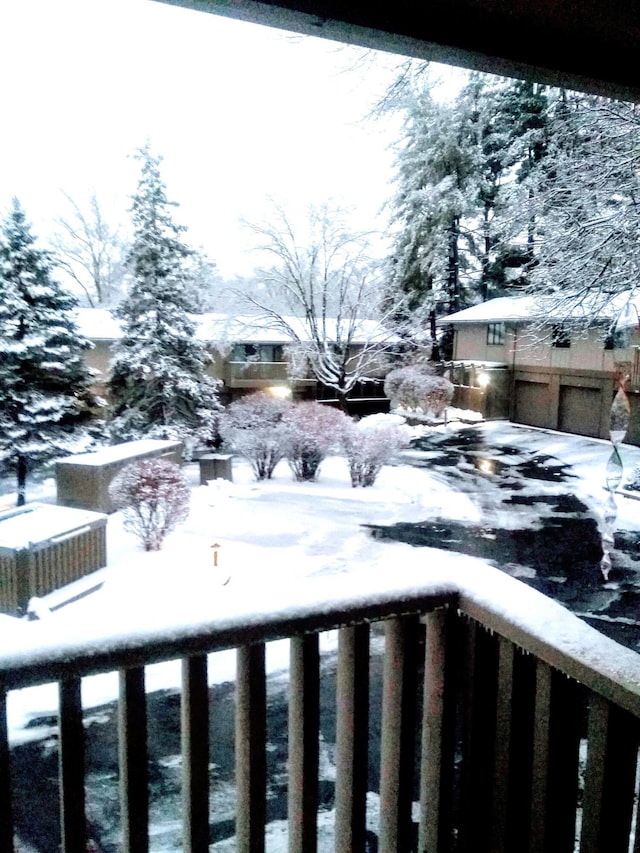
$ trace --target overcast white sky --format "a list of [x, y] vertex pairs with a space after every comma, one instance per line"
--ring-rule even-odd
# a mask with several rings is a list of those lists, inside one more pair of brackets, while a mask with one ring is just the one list
[[252, 265], [245, 253], [252, 239], [238, 224], [240, 218], [261, 219], [269, 195], [292, 209], [333, 198], [354, 209], [355, 228], [383, 227], [387, 219], [375, 219], [389, 192], [392, 156], [388, 146], [398, 133], [389, 125], [364, 123], [360, 120], [392, 80], [395, 58], [380, 53], [380, 68], [346, 72], [358, 50], [147, 0], [1, 0], [0, 5], [0, 73], [3, 119], [0, 137], [0, 209], [4, 212], [12, 196], [18, 196], [37, 232], [45, 235], [51, 220], [65, 210], [64, 190], [82, 205], [93, 187], [105, 205], [124, 219], [139, 169], [131, 154], [149, 138], [155, 152], [164, 156], [163, 173], [170, 198], [181, 205], [175, 217], [189, 228], [189, 242], [204, 247], [225, 275], [248, 272]]

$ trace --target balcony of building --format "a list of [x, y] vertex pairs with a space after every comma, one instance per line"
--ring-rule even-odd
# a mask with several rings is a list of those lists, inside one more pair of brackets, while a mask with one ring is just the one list
[[[97, 673], [119, 671], [119, 763], [121, 851], [144, 853], [151, 848], [147, 738], [150, 724], [144, 667], [163, 660], [182, 660], [181, 718], [182, 814], [183, 851], [208, 851], [215, 806], [211, 795], [209, 721], [212, 709], [208, 678], [209, 653], [236, 648], [235, 715], [235, 849], [248, 853], [264, 851], [268, 799], [267, 672], [264, 652], [271, 640], [289, 639], [288, 698], [288, 851], [310, 853], [318, 849], [320, 684], [324, 676], [322, 632], [336, 632], [334, 850], [344, 853], [371, 850], [372, 834], [380, 852], [462, 853], [544, 851], [593, 853], [635, 850], [640, 699], [640, 657], [591, 628], [555, 602], [495, 569], [461, 564], [454, 572], [427, 567], [421, 584], [397, 571], [388, 587], [348, 575], [338, 576], [330, 594], [311, 581], [295, 589], [279, 589], [259, 607], [211, 620], [203, 602], [201, 619], [155, 627], [141, 618], [136, 625], [119, 625], [117, 634], [102, 634], [96, 627], [82, 638], [60, 638], [53, 648], [22, 635], [0, 653], [2, 692], [0, 720], [0, 851], [13, 851], [11, 752], [6, 711], [13, 689], [57, 681], [59, 696], [58, 724], [60, 847], [66, 853], [85, 853], [87, 842], [82, 678]], [[382, 657], [381, 707], [372, 706], [373, 656]], [[373, 779], [379, 805], [372, 831], [366, 803]], [[371, 741], [378, 743], [380, 766], [370, 767]], [[33, 809], [57, 806], [33, 802]]]

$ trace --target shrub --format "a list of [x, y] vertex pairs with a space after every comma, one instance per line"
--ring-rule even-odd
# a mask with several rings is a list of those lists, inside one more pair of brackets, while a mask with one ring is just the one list
[[282, 418], [285, 431], [285, 455], [292, 470], [295, 479], [299, 481], [310, 481], [316, 479], [321, 462], [332, 449], [339, 450], [342, 437], [350, 424], [350, 419], [340, 410], [315, 402], [300, 402], [292, 407]]
[[367, 487], [373, 485], [383, 465], [388, 463], [399, 449], [408, 443], [409, 433], [404, 420], [397, 415], [370, 415], [358, 421], [352, 421], [343, 441], [350, 472], [351, 483], [353, 487]]
[[427, 364], [421, 364], [398, 368], [390, 372], [385, 379], [384, 388], [385, 394], [391, 401], [392, 408], [399, 408], [409, 410], [415, 410], [420, 409], [424, 412], [430, 412], [436, 417], [440, 417], [450, 404], [453, 397], [454, 387], [450, 381], [443, 377], [434, 375], [434, 368]]
[[260, 391], [243, 397], [229, 405], [221, 417], [219, 427], [221, 436], [228, 447], [248, 459], [257, 480], [270, 479], [277, 464], [285, 455], [285, 432], [282, 421], [283, 417], [292, 407], [292, 402], [272, 397]]
[[113, 480], [109, 488], [110, 496], [116, 508], [121, 510], [124, 518], [124, 528], [136, 535], [147, 551], [160, 550], [164, 539], [188, 514], [190, 493], [186, 480], [179, 466], [167, 460], [153, 458], [133, 463], [125, 467]]

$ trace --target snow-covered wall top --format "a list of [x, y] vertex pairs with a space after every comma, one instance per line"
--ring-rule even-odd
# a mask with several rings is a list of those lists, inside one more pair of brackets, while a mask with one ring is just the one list
[[165, 451], [174, 451], [182, 443], [174, 440], [142, 439], [102, 448], [94, 452], [71, 456], [58, 460], [59, 464], [70, 463], [75, 465], [100, 466], [113, 462], [118, 462], [128, 458], [137, 456]]
[[106, 524], [107, 516], [96, 512], [46, 504], [31, 504], [15, 511], [0, 515], [0, 548], [13, 551], [37, 545], [68, 534], [85, 527]]

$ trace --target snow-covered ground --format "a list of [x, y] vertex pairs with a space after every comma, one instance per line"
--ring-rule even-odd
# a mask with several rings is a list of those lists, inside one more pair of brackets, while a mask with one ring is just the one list
[[[393, 580], [394, 566], [413, 567], [419, 577], [427, 571], [424, 549], [374, 539], [363, 525], [424, 520], [431, 517], [476, 521], [480, 514], [478, 493], [459, 491], [440, 471], [403, 464], [384, 467], [372, 488], [351, 489], [346, 461], [334, 456], [324, 461], [317, 482], [295, 482], [285, 461], [279, 464], [271, 481], [255, 482], [249, 466], [243, 459], [233, 459], [233, 482], [218, 479], [205, 486], [197, 485], [197, 465], [190, 466], [189, 475], [193, 485], [190, 514], [186, 522], [169, 535], [161, 552], [144, 552], [134, 537], [123, 529], [120, 513], [110, 515], [107, 528], [108, 563], [100, 590], [44, 616], [38, 623], [4, 619], [0, 623], [0, 641], [5, 649], [24, 641], [26, 633], [40, 636], [43, 642], [73, 635], [81, 637], [86, 625], [112, 626], [114, 632], [135, 620], [158, 625], [178, 612], [202, 611], [202, 601], [229, 614], [238, 603], [247, 604], [284, 585], [322, 578], [330, 585], [332, 576], [365, 568], [371, 577]], [[473, 427], [482, 430], [488, 447], [507, 444], [522, 448], [522, 453], [552, 456], [572, 466], [571, 490], [599, 515], [603, 513], [607, 494], [603, 486], [611, 445], [607, 442], [511, 425], [501, 421]], [[11, 696], [8, 721], [15, 736], [29, 717], [54, 711], [58, 698], [53, 686], [21, 691]], [[115, 679], [106, 676], [85, 679], [83, 700], [89, 707], [115, 697]], [[640, 502], [618, 496], [618, 528], [640, 531]], [[150, 689], [179, 685], [179, 665], [150, 666], [147, 677]], [[230, 654], [221, 654], [212, 670], [219, 682], [232, 678], [236, 659]], [[640, 461], [640, 448], [623, 445], [622, 458], [628, 474]], [[271, 669], [286, 661], [286, 642], [272, 648]], [[52, 483], [46, 481], [32, 497], [41, 499], [51, 495]], [[536, 493], [556, 487], [536, 480], [529, 488]], [[450, 425], [437, 431], [467, 429]]]
[[[420, 579], [430, 571], [424, 548], [375, 539], [363, 525], [418, 521], [433, 517], [477, 521], [482, 501], [476, 481], [472, 491], [461, 490], [439, 471], [404, 463], [384, 467], [373, 488], [351, 489], [346, 461], [337, 457], [324, 460], [317, 483], [295, 483], [285, 462], [278, 464], [273, 480], [256, 483], [246, 461], [233, 459], [233, 482], [217, 480], [200, 487], [196, 464], [187, 469], [193, 486], [189, 519], [168, 537], [161, 552], [147, 554], [124, 528], [118, 512], [109, 517], [107, 529], [108, 564], [101, 589], [31, 622], [6, 619], [0, 620], [0, 642], [5, 649], [20, 645], [28, 637], [53, 644], [61, 637], [82, 636], [88, 625], [102, 625], [116, 632], [137, 620], [155, 626], [176, 614], [202, 613], [203, 606], [226, 615], [269, 596], [272, 600], [280, 587], [312, 582], [330, 585], [337, 575], [366, 571], [366, 577], [393, 585], [395, 567], [402, 565], [404, 573], [414, 571]], [[600, 518], [608, 495], [604, 489], [605, 469], [612, 447], [606, 442], [495, 422], [472, 427], [481, 430], [488, 448], [506, 445], [522, 449], [522, 454], [554, 457], [573, 467], [570, 489]], [[10, 693], [8, 711], [9, 727], [14, 744], [44, 735], [43, 729], [25, 728], [30, 719], [56, 713], [58, 697], [54, 684]], [[87, 708], [101, 705], [117, 697], [116, 675], [100, 675], [83, 680], [83, 702]], [[179, 687], [180, 665], [176, 662], [147, 667], [147, 690]], [[640, 531], [640, 502], [619, 496], [617, 527], [631, 531]], [[222, 653], [214, 655], [209, 673], [213, 684], [235, 679], [235, 653]], [[273, 673], [286, 670], [289, 644], [284, 641], [268, 646], [268, 668]], [[640, 463], [640, 449], [624, 445], [621, 454], [627, 475]], [[536, 481], [527, 486], [533, 493], [558, 488], [555, 484]], [[50, 499], [52, 483], [46, 481], [31, 499]], [[285, 831], [275, 823], [269, 828], [274, 838], [268, 849], [279, 850], [277, 837]], [[469, 429], [461, 424], [435, 427], [441, 433]], [[336, 638], [330, 632], [323, 640], [329, 650]], [[224, 842], [213, 849], [233, 849]], [[436, 551], [433, 557], [445, 559], [443, 552]], [[486, 480], [487, 495], [491, 487], [490, 475]]]

